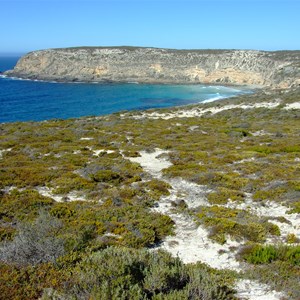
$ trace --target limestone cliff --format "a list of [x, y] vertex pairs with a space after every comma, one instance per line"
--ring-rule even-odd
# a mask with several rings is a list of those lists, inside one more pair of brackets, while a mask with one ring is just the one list
[[122, 82], [157, 83], [202, 83], [217, 84], [266, 86], [280, 88], [286, 88], [300, 85], [300, 51], [281, 51], [271, 52], [247, 50], [180, 50], [131, 47], [81, 47], [75, 48], [54, 49], [35, 51], [28, 54], [21, 58], [14, 69], [4, 74], [24, 78], [47, 80], [64, 81], [101, 82], [105, 81]]

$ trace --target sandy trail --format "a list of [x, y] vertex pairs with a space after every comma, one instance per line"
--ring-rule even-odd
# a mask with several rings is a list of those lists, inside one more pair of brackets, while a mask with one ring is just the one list
[[[239, 243], [228, 238], [226, 243], [222, 245], [214, 242], [207, 237], [209, 233], [206, 228], [198, 225], [186, 212], [175, 210], [172, 204], [184, 200], [185, 204], [190, 208], [195, 208], [201, 205], [209, 205], [206, 198], [206, 194], [210, 191], [205, 187], [179, 179], [164, 179], [163, 180], [169, 183], [172, 187], [170, 191], [170, 195], [162, 197], [157, 206], [153, 210], [171, 217], [175, 224], [175, 236], [168, 236], [158, 248], [164, 249], [174, 256], [178, 256], [184, 263], [195, 263], [199, 261], [206, 263], [214, 268], [221, 269], [229, 269], [238, 271], [242, 271], [242, 267], [235, 257]], [[255, 281], [245, 280], [239, 280], [236, 284], [237, 295], [240, 299], [257, 300], [279, 300], [284, 294], [271, 290], [268, 286]], [[155, 152], [149, 153], [142, 151], [140, 153], [141, 157], [129, 158], [131, 161], [139, 163], [151, 176], [158, 179], [162, 179], [162, 170], [172, 165], [167, 159], [160, 155], [168, 152], [155, 148]]]
[[[142, 119], [146, 118], [151, 119], [164, 119], [166, 120], [174, 118], [186, 118], [199, 117], [208, 113], [213, 115], [223, 111], [235, 109], [244, 109], [267, 108], [272, 109], [278, 107], [281, 103], [281, 99], [276, 99], [275, 101], [254, 103], [229, 104], [205, 108], [201, 107], [195, 107], [189, 108], [179, 109], [165, 113], [160, 111], [148, 112], [146, 111], [142, 113], [129, 116], [128, 114], [121, 114], [121, 117], [137, 119]], [[298, 102], [286, 106], [286, 109], [297, 109], [300, 107]]]

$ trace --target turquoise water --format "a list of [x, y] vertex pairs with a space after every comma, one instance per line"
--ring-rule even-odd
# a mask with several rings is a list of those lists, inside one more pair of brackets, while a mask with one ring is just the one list
[[[211, 99], [219, 99], [251, 92], [248, 90], [218, 86], [192, 85], [158, 85], [126, 83], [127, 84], [111, 83], [92, 84], [80, 83], [60, 83], [23, 80], [15, 78], [6, 78], [0, 75], [0, 122], [29, 121], [36, 121], [47, 120], [57, 118], [64, 119], [85, 116], [103, 115], [126, 110], [142, 110], [152, 108], [157, 108], [170, 107], [202, 102]], [[0, 58], [0, 70], [2, 71], [13, 68], [18, 58], [9, 58]]]

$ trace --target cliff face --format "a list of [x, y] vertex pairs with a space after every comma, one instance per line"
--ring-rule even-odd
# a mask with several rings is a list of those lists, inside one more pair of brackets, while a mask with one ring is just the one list
[[282, 88], [300, 85], [300, 51], [280, 51], [276, 52], [233, 50], [177, 50], [150, 48], [122, 47], [109, 47], [105, 48], [95, 47], [82, 47], [80, 48], [50, 49], [32, 52], [21, 58], [14, 69], [5, 73], [6, 75], [34, 79], [65, 81], [102, 82], [104, 81], [121, 82], [160, 83], [199, 83], [266, 86]]

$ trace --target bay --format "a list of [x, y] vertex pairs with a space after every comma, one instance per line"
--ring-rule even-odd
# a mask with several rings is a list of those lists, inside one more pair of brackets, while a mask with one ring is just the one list
[[[53, 119], [65, 119], [86, 116], [104, 115], [127, 110], [141, 110], [153, 108], [161, 108], [178, 106], [225, 98], [251, 92], [250, 90], [243, 88], [217, 86], [195, 85], [176, 85], [154, 84], [118, 83], [99, 83], [95, 84], [83, 83], [61, 83], [23, 80], [15, 78], [8, 78], [0, 75], [0, 122], [31, 121], [39, 121]], [[17, 61], [18, 57], [0, 57], [0, 71], [12, 69]]]

